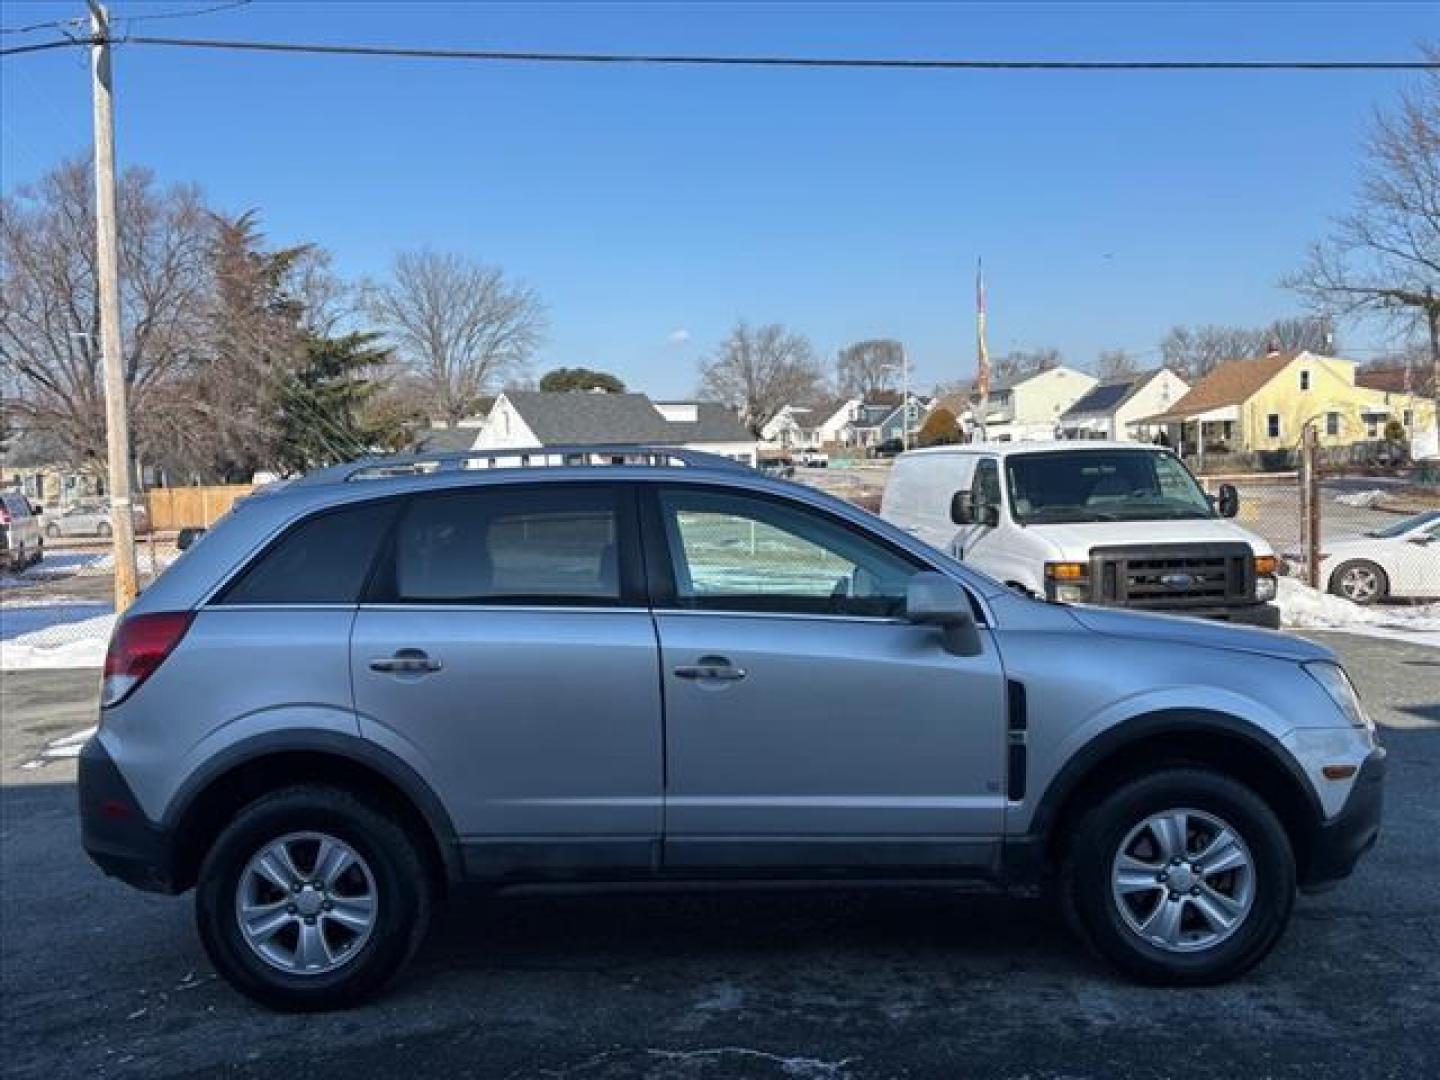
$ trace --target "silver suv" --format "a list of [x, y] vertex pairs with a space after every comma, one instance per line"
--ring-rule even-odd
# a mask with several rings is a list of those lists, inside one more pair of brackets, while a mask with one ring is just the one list
[[1138, 613], [1064, 606], [1018, 595], [856, 507], [726, 461], [677, 449], [500, 450], [500, 456], [360, 463], [321, 472], [241, 503], [153, 585], [118, 626], [105, 665], [100, 727], [80, 759], [83, 844], [102, 869], [146, 890], [195, 890], [199, 932], [214, 964], [238, 989], [277, 1008], [314, 1009], [350, 1004], [381, 987], [419, 946], [436, 899], [460, 881], [510, 886], [622, 882], [653, 887], [711, 881], [988, 882], [1022, 891], [1054, 889], [1083, 939], [1126, 974], [1149, 983], [1198, 984], [1233, 978], [1267, 955], [1287, 925], [1296, 891], [1344, 878], [1378, 834], [1385, 755], [1346, 675], [1326, 648], [1276, 633]]

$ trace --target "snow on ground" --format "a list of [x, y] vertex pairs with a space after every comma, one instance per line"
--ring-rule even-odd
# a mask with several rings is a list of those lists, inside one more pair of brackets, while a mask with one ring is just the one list
[[105, 605], [75, 605], [71, 607], [98, 607], [101, 612], [71, 621], [54, 621], [12, 636], [10, 626], [11, 618], [49, 610], [39, 605], [18, 608], [0, 607], [0, 671], [64, 668], [98, 668], [102, 666], [109, 639], [114, 626], [115, 616], [104, 609]]
[[1278, 605], [1286, 628], [1334, 630], [1440, 647], [1440, 603], [1406, 606], [1392, 604], [1362, 607], [1340, 597], [1311, 588], [1294, 579], [1281, 577], [1279, 581]]
[[54, 761], [78, 758], [85, 742], [97, 732], [97, 728], [92, 726], [51, 741], [41, 751], [39, 756], [22, 764], [21, 769], [31, 770], [40, 768]]
[[1334, 501], [1347, 506], [1359, 508], [1370, 508], [1378, 501], [1386, 496], [1387, 492], [1381, 489], [1371, 489], [1371, 490], [1348, 492], [1334, 496]]

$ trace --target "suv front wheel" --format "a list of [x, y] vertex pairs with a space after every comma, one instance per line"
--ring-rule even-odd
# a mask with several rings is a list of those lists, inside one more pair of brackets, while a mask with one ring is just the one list
[[431, 908], [430, 874], [415, 843], [405, 830], [345, 790], [302, 785], [272, 793], [247, 806], [218, 837], [203, 863], [196, 894], [197, 925], [205, 948], [220, 973], [246, 995], [273, 1008], [297, 1011], [329, 1009], [353, 1004], [382, 987], [404, 964], [423, 940]]
[[1290, 917], [1296, 890], [1295, 858], [1283, 827], [1270, 807], [1247, 787], [1225, 776], [1197, 769], [1171, 769], [1127, 783], [1088, 811], [1076, 828], [1063, 871], [1067, 911], [1086, 941], [1107, 960], [1134, 978], [1153, 984], [1206, 985], [1235, 978], [1265, 957], [1278, 941]]

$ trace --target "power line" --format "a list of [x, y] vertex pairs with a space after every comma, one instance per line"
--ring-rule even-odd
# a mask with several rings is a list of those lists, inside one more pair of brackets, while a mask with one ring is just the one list
[[65, 39], [27, 45], [9, 47], [0, 49], [0, 57], [45, 51], [53, 49], [89, 44], [88, 40], [73, 40]]
[[146, 21], [196, 17], [229, 10], [249, 5], [252, 0], [229, 0], [225, 2], [197, 9], [184, 9], [122, 17], [118, 20], [128, 25]]
[[[486, 50], [184, 38], [127, 35], [119, 41], [127, 44], [232, 51], [510, 63], [639, 66], [676, 66], [901, 70], [1179, 71], [1402, 71], [1440, 68], [1440, 62], [1428, 60], [1125, 60], [889, 58], [748, 55], [619, 53]], [[31, 46], [0, 50], [0, 56], [37, 49]], [[54, 42], [44, 47], [58, 47], [69, 42]]]

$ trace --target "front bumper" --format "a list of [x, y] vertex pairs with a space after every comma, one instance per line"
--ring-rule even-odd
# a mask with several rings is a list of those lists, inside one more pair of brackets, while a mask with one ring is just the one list
[[1350, 876], [1360, 858], [1374, 846], [1379, 836], [1383, 806], [1383, 784], [1386, 767], [1386, 750], [1378, 746], [1365, 758], [1342, 810], [1334, 819], [1315, 828], [1308, 845], [1309, 856], [1303, 869], [1300, 886], [1307, 891], [1320, 891]]
[[93, 737], [81, 749], [78, 766], [78, 787], [82, 845], [89, 856], [104, 872], [142, 890], [170, 894], [181, 891], [175, 884], [175, 841], [171, 832], [153, 823], [146, 817], [120, 772], [98, 739]]

